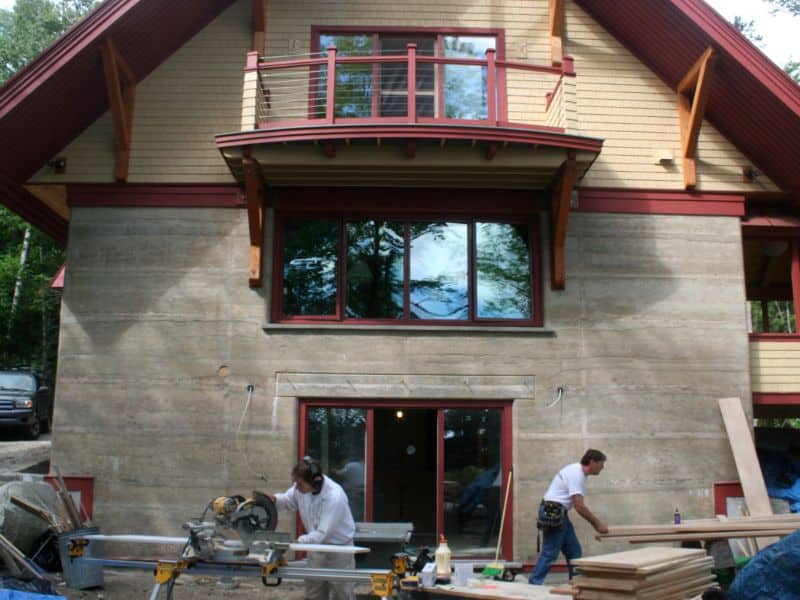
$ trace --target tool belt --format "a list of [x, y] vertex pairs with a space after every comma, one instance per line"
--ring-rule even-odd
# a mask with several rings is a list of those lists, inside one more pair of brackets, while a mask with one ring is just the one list
[[539, 507], [537, 522], [538, 529], [555, 529], [563, 526], [567, 510], [563, 505], [557, 502], [542, 500]]

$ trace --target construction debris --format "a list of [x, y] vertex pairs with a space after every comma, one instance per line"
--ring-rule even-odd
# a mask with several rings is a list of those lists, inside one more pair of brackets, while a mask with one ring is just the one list
[[711, 573], [713, 558], [706, 556], [705, 550], [663, 547], [647, 547], [634, 550], [573, 560], [579, 574], [572, 582], [576, 589], [573, 597], [580, 600], [623, 600], [627, 599], [660, 600], [681, 599], [701, 592], [715, 581], [715, 576]]

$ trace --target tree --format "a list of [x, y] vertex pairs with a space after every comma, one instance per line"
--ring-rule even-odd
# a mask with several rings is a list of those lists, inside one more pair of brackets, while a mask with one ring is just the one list
[[[51, 239], [4, 207], [0, 207], [0, 367], [29, 366], [51, 376], [55, 370], [59, 322], [59, 296], [49, 288], [50, 280], [65, 259], [64, 251]], [[0, 9], [0, 84], [4, 83], [33, 59], [97, 4], [96, 0], [17, 0], [12, 10]]]
[[800, 0], [765, 0], [773, 5], [773, 12], [777, 12], [782, 10], [787, 12], [793, 16], [800, 16]]
[[[742, 17], [736, 16], [733, 22], [734, 27], [757, 45], [761, 46], [764, 38], [756, 31], [754, 20], [746, 21]], [[773, 12], [784, 11], [795, 17], [800, 16], [800, 0], [763, 0], [774, 5]], [[800, 83], [800, 62], [791, 58], [788, 63], [784, 66], [784, 71], [797, 82]]]

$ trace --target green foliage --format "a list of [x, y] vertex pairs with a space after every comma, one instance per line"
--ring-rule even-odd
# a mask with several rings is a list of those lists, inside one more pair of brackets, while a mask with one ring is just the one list
[[800, 0], [764, 0], [773, 6], [773, 11], [777, 12], [782, 10], [787, 12], [793, 16], [800, 16]]
[[756, 44], [760, 45], [763, 41], [763, 36], [758, 33], [755, 27], [754, 20], [746, 21], [739, 16], [735, 16], [733, 24], [735, 28]]
[[[761, 46], [764, 38], [757, 31], [753, 20], [746, 21], [737, 15], [734, 19], [733, 25], [744, 35], [758, 45]], [[763, 0], [773, 5], [773, 13], [784, 11], [795, 17], [800, 16], [800, 0]], [[800, 83], [800, 63], [796, 60], [791, 60], [783, 67], [785, 72], [797, 82]]]
[[[60, 296], [48, 287], [51, 279], [65, 259], [64, 252], [54, 241], [5, 208], [0, 206], [0, 367], [29, 366], [50, 376], [54, 373], [58, 340]], [[32, 60], [99, 2], [95, 0], [17, 0], [12, 10], [0, 9], [0, 85]], [[20, 265], [25, 234], [30, 228], [30, 235], [25, 263]], [[11, 311], [15, 290], [19, 292], [16, 308]]]

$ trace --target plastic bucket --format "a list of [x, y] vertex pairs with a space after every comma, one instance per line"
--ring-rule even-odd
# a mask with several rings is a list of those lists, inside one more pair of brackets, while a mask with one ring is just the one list
[[472, 577], [474, 570], [473, 563], [454, 563], [454, 584], [457, 586], [467, 586], [468, 579]]

